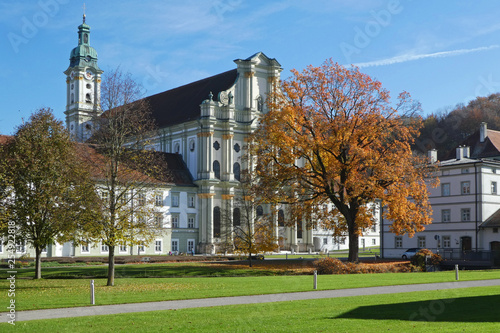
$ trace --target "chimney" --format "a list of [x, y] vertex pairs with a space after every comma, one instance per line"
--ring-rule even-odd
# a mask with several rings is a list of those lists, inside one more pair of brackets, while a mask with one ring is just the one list
[[458, 146], [460, 147], [456, 148], [456, 159], [459, 160], [463, 159], [464, 158], [468, 158], [470, 157], [469, 148], [468, 146]]
[[436, 162], [437, 162], [437, 150], [435, 149], [431, 149], [433, 150], [429, 150], [428, 153], [429, 162], [432, 164]]
[[483, 143], [487, 137], [487, 124], [486, 122], [482, 122], [480, 125], [480, 142]]

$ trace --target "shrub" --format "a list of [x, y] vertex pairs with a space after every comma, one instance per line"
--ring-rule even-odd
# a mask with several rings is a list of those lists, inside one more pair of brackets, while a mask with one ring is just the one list
[[314, 261], [314, 266], [319, 274], [344, 274], [348, 272], [347, 268], [339, 259], [327, 257], [319, 260]]
[[422, 271], [426, 271], [426, 265], [439, 265], [442, 260], [442, 257], [438, 254], [433, 253], [431, 250], [427, 249], [420, 249], [411, 259], [411, 264], [417, 267]]

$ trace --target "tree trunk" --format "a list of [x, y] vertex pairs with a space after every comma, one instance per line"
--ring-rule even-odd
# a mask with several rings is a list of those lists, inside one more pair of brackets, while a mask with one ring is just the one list
[[114, 286], [115, 269], [114, 254], [114, 246], [110, 246], [108, 250], [109, 250], [108, 261], [108, 275], [107, 286]]
[[37, 247], [35, 247], [35, 279], [41, 279], [41, 249]]
[[354, 232], [349, 231], [349, 252], [348, 261], [351, 262], [357, 262], [359, 258], [358, 256], [359, 254], [359, 236]]

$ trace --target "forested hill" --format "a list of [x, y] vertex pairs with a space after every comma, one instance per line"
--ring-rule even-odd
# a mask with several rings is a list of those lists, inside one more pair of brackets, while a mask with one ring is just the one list
[[478, 130], [482, 122], [486, 122], [489, 129], [500, 130], [500, 93], [496, 93], [485, 97], [479, 97], [471, 101], [466, 105], [460, 104], [451, 110], [437, 114], [431, 114], [424, 118], [424, 126], [421, 131], [420, 137], [415, 141], [414, 150], [423, 154], [427, 154], [427, 151], [434, 148], [438, 150], [438, 159], [444, 159], [468, 137]]

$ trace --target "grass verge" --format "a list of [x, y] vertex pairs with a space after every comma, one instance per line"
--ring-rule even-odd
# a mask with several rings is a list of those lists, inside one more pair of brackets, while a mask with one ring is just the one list
[[[500, 300], [500, 287], [486, 287], [405, 293], [399, 294], [364, 296], [314, 300], [215, 307], [100, 316], [20, 322], [16, 323], [16, 332], [113, 332], [122, 331], [145, 332], [252, 332], [379, 332], [383, 331], [408, 332], [498, 332], [500, 325], [497, 306]], [[7, 330], [7, 323], [1, 323], [0, 330]]]
[[[145, 279], [135, 278], [117, 278], [114, 287], [105, 287], [106, 279], [95, 279], [96, 305], [131, 303], [170, 300], [265, 294], [307, 291], [313, 290], [313, 277], [308, 274], [298, 276], [261, 276], [239, 277], [219, 277], [201, 278], [197, 277], [175, 278], [149, 278]], [[40, 309], [83, 306], [89, 305], [89, 279], [47, 279], [37, 280], [17, 279], [16, 284], [16, 310]], [[455, 281], [454, 271], [429, 273], [390, 273], [339, 275], [318, 275], [318, 290], [326, 290], [380, 286]], [[466, 271], [460, 272], [460, 281], [473, 280], [496, 279], [500, 278], [500, 270], [490, 271]], [[7, 295], [9, 287], [7, 280], [0, 280], [0, 294]]]

